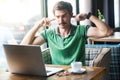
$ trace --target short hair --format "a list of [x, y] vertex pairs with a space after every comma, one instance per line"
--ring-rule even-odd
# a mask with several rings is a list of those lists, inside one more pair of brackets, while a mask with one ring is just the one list
[[55, 10], [61, 10], [65, 9], [66, 10], [70, 13], [72, 13], [73, 8], [72, 7], [71, 3], [63, 1], [60, 1], [56, 3], [53, 8], [53, 14], [55, 14]]

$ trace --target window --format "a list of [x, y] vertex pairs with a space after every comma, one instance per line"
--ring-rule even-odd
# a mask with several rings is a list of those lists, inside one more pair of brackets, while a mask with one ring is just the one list
[[114, 12], [115, 16], [115, 27], [120, 27], [120, 3], [119, 5], [120, 1], [118, 0], [114, 0], [114, 10], [115, 14]]
[[20, 42], [23, 37], [30, 28], [31, 28], [35, 21], [39, 20], [41, 17], [41, 13], [40, 15], [41, 11], [40, 0], [0, 0], [0, 27], [8, 27], [11, 31], [18, 42]]
[[42, 5], [41, 7], [42, 1], [40, 0], [0, 0], [0, 71], [3, 70], [5, 70], [7, 66], [6, 61], [3, 50], [2, 44], [5, 43], [11, 43], [11, 41], [10, 40], [14, 38], [16, 39], [17, 43], [21, 43], [20, 42], [28, 30], [33, 26], [34, 22], [36, 22], [36, 21], [41, 19], [42, 16], [41, 11]]
[[[79, 0], [79, 4], [80, 8], [79, 6], [80, 13], [86, 13], [91, 12], [91, 6], [92, 8], [91, 0]], [[81, 21], [80, 20], [80, 24], [83, 25], [91, 25], [91, 22], [90, 21], [86, 19], [87, 20]]]

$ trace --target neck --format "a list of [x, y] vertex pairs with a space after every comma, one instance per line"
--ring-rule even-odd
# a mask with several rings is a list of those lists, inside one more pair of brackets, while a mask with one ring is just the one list
[[70, 27], [60, 28], [59, 29], [59, 34], [64, 37], [67, 37], [71, 29], [72, 25], [68, 26]]

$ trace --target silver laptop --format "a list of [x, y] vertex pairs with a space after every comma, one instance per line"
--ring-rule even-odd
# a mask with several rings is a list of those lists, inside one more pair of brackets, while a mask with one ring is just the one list
[[18, 74], [33, 75], [44, 76], [48, 76], [56, 73], [63, 70], [63, 68], [47, 67], [46, 68], [43, 60], [42, 55], [42, 54], [40, 46], [26, 45], [15, 45], [7, 44], [3, 44], [4, 49], [6, 57], [8, 64], [9, 69], [8, 70], [12, 73]]

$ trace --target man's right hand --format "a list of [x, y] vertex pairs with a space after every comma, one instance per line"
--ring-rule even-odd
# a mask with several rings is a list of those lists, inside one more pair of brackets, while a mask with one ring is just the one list
[[42, 19], [35, 24], [35, 25], [40, 27], [43, 26], [50, 26], [51, 25], [51, 21], [56, 20], [54, 18], [52, 19], [44, 18]]

